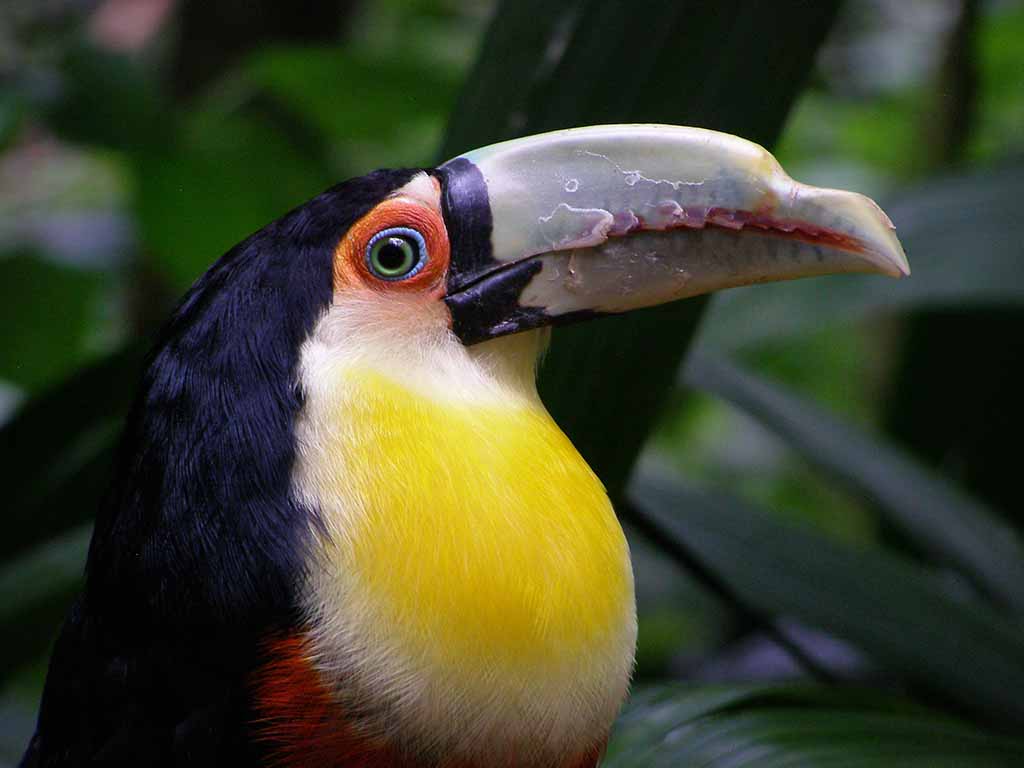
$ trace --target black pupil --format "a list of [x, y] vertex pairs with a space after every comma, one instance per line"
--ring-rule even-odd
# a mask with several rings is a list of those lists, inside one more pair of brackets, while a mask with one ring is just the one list
[[394, 237], [388, 239], [381, 247], [378, 252], [377, 258], [380, 268], [386, 271], [396, 271], [404, 267], [407, 261], [407, 257], [406, 250], [403, 248], [404, 242], [401, 238]]

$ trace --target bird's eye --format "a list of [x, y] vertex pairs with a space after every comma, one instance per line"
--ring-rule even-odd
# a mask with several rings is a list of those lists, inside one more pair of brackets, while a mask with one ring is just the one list
[[395, 281], [411, 278], [422, 269], [427, 259], [427, 251], [424, 239], [420, 233], [415, 230], [404, 227], [397, 227], [384, 230], [374, 235], [367, 244], [366, 258], [368, 267], [373, 274], [382, 280]]

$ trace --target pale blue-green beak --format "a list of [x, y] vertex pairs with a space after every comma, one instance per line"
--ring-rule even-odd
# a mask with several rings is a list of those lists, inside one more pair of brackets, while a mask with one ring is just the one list
[[875, 272], [897, 277], [910, 274], [908, 263], [890, 221], [874, 202], [858, 193], [807, 186], [791, 179], [771, 154], [758, 145], [730, 135], [701, 129], [662, 125], [610, 125], [564, 130], [501, 143], [463, 154], [438, 168], [453, 249], [446, 301], [453, 312], [453, 327], [466, 344], [541, 325], [562, 323], [596, 314], [617, 313], [736, 286], [843, 272]]

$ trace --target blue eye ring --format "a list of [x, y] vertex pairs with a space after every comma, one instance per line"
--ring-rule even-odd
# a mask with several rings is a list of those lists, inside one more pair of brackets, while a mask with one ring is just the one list
[[423, 236], [415, 230], [407, 227], [392, 227], [376, 233], [368, 242], [366, 248], [366, 264], [370, 272], [379, 279], [390, 282], [395, 282], [409, 279], [419, 273], [427, 261], [427, 248]]

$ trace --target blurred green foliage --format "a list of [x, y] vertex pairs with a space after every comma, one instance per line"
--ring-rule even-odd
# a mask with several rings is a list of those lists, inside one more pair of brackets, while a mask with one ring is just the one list
[[[541, 383], [546, 401], [620, 502], [634, 550], [640, 611], [639, 679], [651, 689], [632, 702], [608, 757], [614, 766], [818, 764], [899, 765], [1015, 765], [1024, 761], [1024, 746], [995, 733], [1024, 723], [1016, 693], [1024, 682], [1019, 499], [940, 458], [959, 437], [934, 427], [968, 406], [940, 384], [967, 351], [953, 346], [925, 357], [906, 350], [936, 307], [952, 313], [954, 326], [995, 307], [1004, 312], [997, 325], [969, 326], [993, 338], [1024, 331], [1024, 220], [1017, 211], [1024, 189], [1024, 2], [852, 0], [811, 5], [722, 2], [714, 14], [693, 12], [700, 3], [670, 2], [404, 0], [320, 3], [338, 28], [251, 29], [218, 57], [177, 3], [135, 31], [102, 23], [105, 3], [11, 1], [0, 8], [0, 323], [0, 458], [9, 495], [9, 538], [0, 549], [0, 683], [0, 765], [16, 760], [28, 734], [50, 640], [79, 577], [90, 520], [145, 342], [189, 283], [234, 242], [339, 179], [381, 166], [425, 165], [474, 144], [566, 125], [631, 120], [694, 123], [772, 143], [788, 171], [805, 182], [855, 188], [884, 200], [907, 247], [915, 275], [899, 283], [848, 277], [736, 290], [706, 303], [693, 302], [559, 332]], [[897, 425], [892, 416], [896, 395], [923, 386], [941, 393]], [[1024, 390], [1020, 366], [977, 364], [977, 377]], [[982, 440], [962, 462], [995, 463], [1014, 447]], [[846, 686], [751, 686], [749, 680], [793, 677]], [[1024, 429], [1021, 409], [1002, 408], [1004, 436]], [[175, 63], [202, 52], [202, 76]], [[692, 339], [700, 353], [678, 372]], [[663, 684], [669, 678], [737, 685]]]

